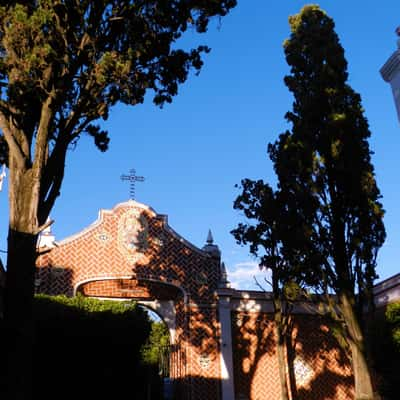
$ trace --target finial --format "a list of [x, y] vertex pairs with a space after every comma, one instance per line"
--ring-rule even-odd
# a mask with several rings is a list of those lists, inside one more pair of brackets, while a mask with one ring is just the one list
[[211, 245], [211, 243], [212, 245], [214, 240], [210, 229], [209, 229], [206, 241], [206, 243]]
[[217, 245], [215, 243], [214, 245], [214, 240], [210, 229], [208, 232], [206, 243], [203, 247], [202, 250], [207, 252], [214, 257], [218, 258], [219, 260], [221, 253]]
[[136, 175], [136, 171], [135, 169], [131, 169], [129, 172], [129, 175], [121, 175], [121, 177], [120, 177], [122, 181], [129, 181], [130, 185], [130, 197], [133, 201], [135, 198], [135, 182], [142, 182], [146, 179], [144, 177]]
[[226, 267], [224, 262], [222, 262], [221, 265], [221, 271], [222, 281], [225, 282], [227, 281], [227, 274]]
[[225, 263], [223, 262], [221, 262], [220, 267], [220, 280], [219, 287], [222, 288], [230, 288], [230, 283], [228, 280], [227, 272], [226, 270]]
[[396, 35], [398, 36], [397, 43], [398, 48], [400, 49], [400, 26], [398, 26], [395, 31]]

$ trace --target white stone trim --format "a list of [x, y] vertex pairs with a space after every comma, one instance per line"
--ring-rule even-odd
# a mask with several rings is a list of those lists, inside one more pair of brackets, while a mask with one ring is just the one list
[[390, 83], [396, 74], [399, 73], [400, 69], [400, 50], [396, 50], [387, 61], [380, 70], [380, 72], [382, 77], [385, 81]]
[[84, 284], [91, 282], [106, 280], [130, 279], [135, 279], [137, 278], [144, 281], [148, 281], [168, 285], [178, 289], [183, 293], [184, 305], [187, 305], [188, 297], [187, 293], [185, 289], [170, 282], [151, 278], [138, 277], [134, 275], [114, 275], [112, 276], [108, 275], [106, 276], [98, 276], [85, 279], [78, 281], [74, 286], [73, 291], [73, 295], [75, 296], [79, 287]]
[[164, 322], [167, 326], [170, 334], [170, 343], [171, 345], [175, 344], [176, 332], [176, 312], [175, 308], [174, 301], [171, 300], [167, 301], [157, 301], [159, 300], [152, 301], [138, 300], [137, 303], [149, 308], [157, 314]]
[[[231, 304], [231, 311], [250, 313], [253, 312], [274, 313], [274, 309], [272, 297], [272, 293], [268, 292], [244, 291], [234, 291], [232, 295]], [[311, 302], [296, 302], [293, 306], [292, 314], [318, 314], [318, 305]]]
[[218, 296], [218, 304], [219, 320], [221, 329], [220, 346], [220, 357], [221, 379], [222, 400], [235, 400], [234, 385], [234, 373], [232, 349], [232, 340], [231, 317], [231, 291], [221, 290], [217, 292]]

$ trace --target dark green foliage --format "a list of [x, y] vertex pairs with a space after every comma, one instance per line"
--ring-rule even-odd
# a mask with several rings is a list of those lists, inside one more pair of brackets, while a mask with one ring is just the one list
[[170, 372], [170, 353], [171, 349], [170, 342], [170, 335], [167, 327], [165, 323], [161, 321], [153, 321], [151, 325], [151, 331], [146, 343], [142, 348], [141, 355], [147, 377], [147, 393], [152, 396], [150, 398], [155, 400], [162, 399], [163, 381], [164, 378], [169, 378]]
[[293, 111], [286, 114], [287, 120], [292, 123], [292, 132], [284, 134], [269, 150], [278, 176], [280, 189], [300, 198], [298, 209], [305, 228], [309, 230], [307, 241], [319, 256], [313, 266], [323, 271], [327, 284], [336, 291], [346, 286], [352, 293], [357, 289], [362, 293], [371, 287], [375, 274], [376, 252], [384, 241], [385, 233], [382, 222], [383, 211], [379, 202], [380, 194], [376, 184], [367, 140], [370, 135], [367, 121], [363, 115], [360, 97], [347, 83], [347, 66], [343, 49], [335, 32], [333, 21], [316, 6], [304, 7], [301, 13], [290, 19], [292, 35], [285, 45], [286, 58], [291, 68], [291, 74], [284, 79], [294, 98]]
[[81, 135], [86, 134], [93, 138], [95, 144], [102, 152], [107, 149], [109, 142], [108, 133], [99, 126], [99, 120], [107, 120], [111, 108], [118, 103], [133, 105], [143, 102], [147, 94], [157, 106], [169, 103], [178, 92], [179, 85], [186, 81], [191, 71], [199, 72], [203, 63], [202, 56], [210, 50], [205, 44], [192, 49], [181, 49], [181, 37], [189, 30], [204, 34], [211, 19], [224, 16], [237, 4], [235, 0], [22, 0], [20, 1], [0, 1], [0, 162], [5, 162], [9, 169], [9, 228], [4, 316], [7, 327], [8, 399], [30, 399], [31, 385], [31, 357], [30, 344], [33, 331], [31, 314], [37, 239], [61, 191], [68, 150], [76, 145]]
[[179, 49], [175, 44], [186, 30], [192, 27], [199, 33], [206, 32], [211, 17], [225, 15], [236, 4], [236, 0], [195, 0], [183, 1], [127, 0], [107, 1], [41, 0], [29, 1], [3, 2], [0, 12], [0, 78], [3, 86], [0, 111], [7, 118], [14, 118], [27, 141], [32, 143], [40, 122], [42, 105], [51, 98], [51, 123], [48, 136], [51, 149], [58, 140], [68, 143], [76, 141], [82, 131], [94, 137], [96, 145], [102, 150], [106, 149], [108, 139], [92, 122], [99, 118], [107, 119], [110, 107], [118, 102], [134, 105], [143, 102], [146, 91], [152, 89], [154, 103], [158, 105], [172, 101], [178, 90], [178, 85], [186, 80], [190, 69], [199, 71], [202, 65], [201, 54], [210, 50], [204, 45], [190, 50]]
[[[316, 288], [325, 291], [330, 288], [336, 291], [346, 290], [352, 293], [360, 292], [359, 300], [363, 302], [368, 297], [375, 277], [376, 255], [385, 238], [382, 207], [379, 201], [381, 196], [376, 183], [367, 139], [370, 135], [367, 121], [363, 114], [360, 97], [347, 83], [347, 64], [332, 21], [318, 6], [305, 6], [300, 14], [290, 18], [292, 35], [285, 43], [285, 55], [292, 72], [285, 79], [285, 83], [294, 96], [293, 110], [286, 114], [286, 118], [292, 125], [292, 129], [282, 134], [276, 142], [267, 148], [278, 178], [278, 187], [276, 192], [262, 182], [243, 181], [243, 194], [235, 201], [235, 208], [246, 209], [245, 215], [257, 221], [258, 225], [245, 225], [239, 228], [254, 236], [243, 238], [257, 246], [262, 238], [272, 229], [284, 248], [279, 250], [292, 268], [304, 263], [308, 271], [300, 268], [300, 277]], [[270, 206], [273, 198], [278, 207]]]
[[[300, 288], [305, 286], [324, 294], [337, 293], [340, 307], [330, 307], [331, 314], [337, 320], [358, 364], [354, 365], [356, 397], [373, 398], [369, 372], [365, 367], [365, 344], [362, 328], [362, 311], [373, 309], [372, 286], [377, 276], [375, 271], [377, 254], [385, 239], [381, 198], [375, 179], [368, 142], [371, 133], [363, 113], [360, 96], [347, 83], [348, 74], [344, 51], [334, 30], [334, 22], [316, 5], [304, 6], [299, 14], [289, 18], [291, 35], [284, 45], [286, 59], [291, 73], [285, 77], [285, 83], [294, 96], [293, 108], [285, 116], [292, 128], [281, 134], [276, 142], [267, 146], [278, 180], [276, 191], [262, 181], [242, 180], [243, 191], [234, 204], [235, 209], [243, 210], [250, 223], [242, 224], [233, 232], [238, 242], [251, 244], [250, 251], [256, 255], [261, 247], [261, 265], [272, 269], [272, 290], [280, 295], [285, 284], [295, 281]], [[333, 299], [327, 296], [328, 305]]]
[[372, 323], [370, 336], [372, 352], [376, 370], [378, 374], [378, 383], [381, 394], [388, 400], [398, 400], [398, 378], [399, 374], [398, 370], [400, 363], [400, 303], [393, 303], [388, 305], [385, 313], [379, 313], [377, 317]]
[[397, 348], [398, 352], [400, 352], [400, 304], [398, 301], [397, 303], [393, 303], [388, 305], [387, 307], [386, 314], [386, 318], [388, 322], [391, 331], [391, 335], [393, 342]]
[[34, 311], [36, 331], [34, 366], [34, 399], [46, 400], [55, 399], [88, 398], [105, 399], [126, 397], [131, 391], [132, 398], [144, 399], [145, 383], [146, 378], [141, 361], [141, 349], [147, 339], [150, 332], [151, 323], [145, 311], [134, 303], [103, 301], [81, 297], [68, 298], [63, 296], [50, 297], [41, 295], [36, 297], [34, 304]]
[[[130, 105], [135, 105], [144, 101], [145, 95], [149, 92], [157, 106], [169, 103], [178, 92], [178, 86], [187, 80], [190, 71], [199, 72], [203, 64], [202, 55], [210, 50], [205, 44], [193, 49], [181, 49], [177, 43], [188, 29], [193, 29], [199, 33], [205, 33], [211, 18], [225, 16], [236, 4], [236, 0], [178, 0], [170, 1], [148, 0], [41, 0], [27, 1], [3, 2], [0, 7], [0, 127], [0, 162], [6, 162], [11, 169], [18, 168], [19, 173], [27, 173], [32, 167], [40, 185], [39, 220], [43, 223], [58, 196], [63, 176], [67, 149], [76, 144], [82, 134], [86, 134], [93, 138], [96, 146], [102, 151], [107, 150], [109, 142], [108, 133], [100, 128], [96, 120], [107, 120], [110, 108], [119, 102]], [[9, 164], [8, 151], [17, 164]]]
[[142, 358], [145, 363], [158, 366], [161, 357], [165, 349], [169, 348], [170, 342], [170, 337], [168, 329], [165, 323], [156, 321], [151, 324], [151, 331], [148, 340], [146, 344], [142, 350]]

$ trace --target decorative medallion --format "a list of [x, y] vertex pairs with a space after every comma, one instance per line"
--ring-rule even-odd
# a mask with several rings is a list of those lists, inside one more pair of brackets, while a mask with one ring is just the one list
[[156, 246], [160, 248], [164, 246], [166, 242], [166, 237], [164, 231], [163, 231], [158, 234], [159, 235], [154, 237], [153, 241]]
[[118, 226], [118, 246], [121, 253], [125, 255], [128, 260], [132, 263], [136, 262], [144, 256], [144, 252], [148, 249], [148, 221], [142, 210], [133, 208], [125, 212], [120, 218]]
[[236, 324], [239, 328], [240, 327], [243, 325], [243, 319], [242, 315], [238, 315], [236, 319]]
[[304, 359], [298, 356], [297, 356], [294, 361], [294, 374], [295, 372], [296, 383], [300, 386], [306, 386], [310, 381], [313, 377], [314, 373], [312, 369]]
[[109, 243], [110, 238], [109, 234], [107, 232], [103, 231], [101, 232], [97, 235], [97, 239], [101, 242], [99, 243], [106, 244], [108, 241]]
[[199, 357], [199, 363], [202, 369], [208, 369], [210, 365], [210, 358], [209, 354], [205, 353], [202, 353]]

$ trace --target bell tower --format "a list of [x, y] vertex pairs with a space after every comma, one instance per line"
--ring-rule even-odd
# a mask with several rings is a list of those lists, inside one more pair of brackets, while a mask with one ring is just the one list
[[397, 49], [389, 58], [380, 70], [381, 75], [385, 81], [391, 85], [398, 117], [400, 122], [400, 27], [396, 28], [396, 33], [398, 37], [397, 42]]

